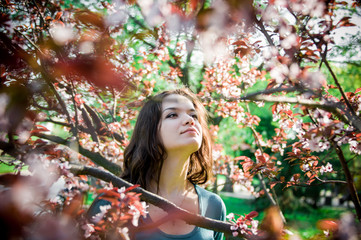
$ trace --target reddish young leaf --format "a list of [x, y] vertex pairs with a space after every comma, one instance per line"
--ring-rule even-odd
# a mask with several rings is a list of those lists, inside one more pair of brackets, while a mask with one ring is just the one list
[[62, 14], [62, 12], [57, 12], [57, 13], [54, 19], [57, 20], [59, 20], [61, 18]]
[[75, 19], [79, 22], [89, 27], [95, 27], [101, 30], [104, 30], [105, 26], [104, 20], [101, 14], [95, 13], [88, 10], [80, 10], [74, 14]]
[[136, 188], [140, 186], [141, 185], [138, 184], [134, 185], [126, 189], [125, 192], [131, 191]]
[[321, 220], [317, 222], [317, 227], [322, 230], [330, 230], [330, 231], [334, 232], [338, 230], [338, 226], [339, 224], [336, 220], [332, 219], [323, 219], [325, 220]]
[[258, 212], [257, 211], [253, 211], [251, 212], [244, 217], [247, 219], [249, 219], [254, 218], [258, 216]]
[[79, 177], [81, 180], [88, 181], [88, 176], [86, 175], [79, 175]]
[[114, 197], [118, 197], [119, 195], [120, 194], [114, 191], [105, 189], [100, 189], [96, 192], [100, 193], [104, 193], [104, 196]]
[[341, 27], [357, 26], [355, 24], [350, 22], [351, 17], [347, 16], [345, 17], [344, 17], [338, 22], [336, 26]]
[[233, 159], [236, 160], [234, 161], [244, 160], [247, 161], [245, 160], [249, 161], [251, 159], [249, 157], [243, 156], [239, 156]]
[[48, 129], [42, 125], [35, 125], [35, 129], [32, 131], [38, 132], [42, 132], [49, 131], [49, 129]]
[[74, 217], [78, 214], [81, 209], [83, 201], [83, 197], [82, 194], [77, 194], [69, 201], [67, 202], [69, 203], [64, 205], [63, 213], [70, 216]]
[[231, 44], [234, 45], [241, 46], [249, 48], [248, 47], [248, 46], [245, 41], [241, 40], [237, 40], [239, 41], [235, 41], [235, 42]]

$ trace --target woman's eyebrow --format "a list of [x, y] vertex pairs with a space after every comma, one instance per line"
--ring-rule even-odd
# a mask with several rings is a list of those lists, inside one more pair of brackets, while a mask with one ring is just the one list
[[[176, 111], [180, 109], [176, 107], [170, 107], [163, 110], [163, 112], [164, 112], [168, 110]], [[195, 112], [197, 111], [193, 108], [192, 108], [187, 111], [191, 112]]]

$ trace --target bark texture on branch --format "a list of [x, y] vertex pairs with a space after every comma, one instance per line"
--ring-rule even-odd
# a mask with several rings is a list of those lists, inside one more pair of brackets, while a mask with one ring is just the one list
[[311, 99], [307, 99], [295, 97], [278, 96], [274, 96], [266, 95], [260, 93], [258, 94], [252, 94], [239, 98], [242, 100], [247, 100], [260, 101], [278, 103], [285, 103], [298, 104], [312, 108], [319, 108], [334, 114], [344, 123], [353, 125], [357, 130], [361, 132], [361, 127], [355, 124], [355, 121], [352, 121], [352, 117], [348, 111], [342, 107], [342, 105], [337, 103], [326, 101], [317, 102]]
[[[116, 175], [120, 175], [122, 171], [120, 166], [119, 165], [112, 162], [107, 159], [99, 153], [96, 153], [88, 150], [80, 146], [78, 146], [78, 152], [82, 155], [89, 158], [91, 161], [98, 165], [103, 167], [112, 173]], [[51, 135], [48, 135], [40, 133], [33, 134], [40, 138], [48, 140], [53, 142], [59, 144], [66, 146], [70, 146], [71, 142], [59, 137]]]
[[340, 146], [339, 146], [333, 141], [332, 140], [332, 144], [335, 149], [341, 163], [347, 181], [347, 185], [351, 196], [352, 201], [354, 204], [358, 220], [361, 221], [361, 207], [360, 200], [357, 194], [357, 192], [353, 179], [342, 150]]

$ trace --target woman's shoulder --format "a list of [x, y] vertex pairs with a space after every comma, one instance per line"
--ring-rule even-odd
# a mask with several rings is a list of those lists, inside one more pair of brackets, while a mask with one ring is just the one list
[[196, 190], [198, 194], [203, 198], [201, 199], [205, 199], [207, 200], [216, 202], [223, 203], [223, 201], [219, 195], [210, 191], [207, 190], [198, 185], [195, 185]]
[[208, 217], [219, 220], [224, 220], [225, 218], [226, 211], [226, 207], [221, 197], [220, 196], [201, 187], [197, 185], [195, 185], [196, 190], [199, 196], [202, 211], [202, 215]]

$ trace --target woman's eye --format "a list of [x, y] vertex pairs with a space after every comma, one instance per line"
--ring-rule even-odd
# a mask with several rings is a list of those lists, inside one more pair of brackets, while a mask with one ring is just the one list
[[171, 113], [167, 115], [166, 118], [172, 118], [177, 117], [177, 114], [175, 113]]
[[195, 119], [198, 119], [198, 115], [194, 114], [192, 114], [191, 117]]

